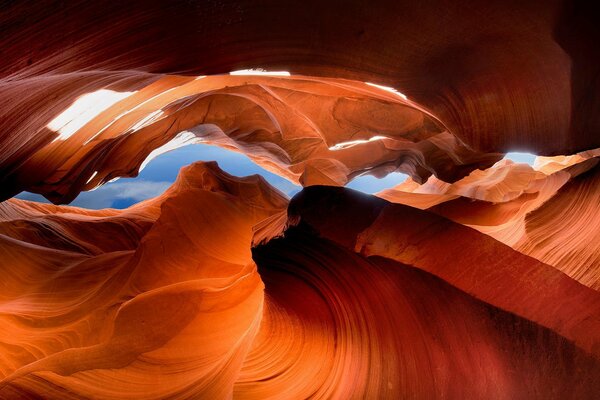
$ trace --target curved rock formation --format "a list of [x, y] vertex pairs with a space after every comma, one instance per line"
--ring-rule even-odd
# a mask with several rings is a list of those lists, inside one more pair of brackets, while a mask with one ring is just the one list
[[[323, 236], [366, 256], [380, 256], [411, 265], [437, 276], [477, 298], [552, 329], [571, 340], [592, 353], [600, 352], [599, 342], [600, 330], [600, 294], [582, 285], [551, 267], [516, 251], [505, 245], [474, 230], [433, 214], [402, 205], [373, 200], [372, 198], [354, 199], [355, 194], [346, 191], [316, 187], [305, 189], [289, 207], [293, 217], [299, 218]], [[347, 221], [347, 215], [351, 209], [360, 211], [361, 219], [357, 221]], [[565, 299], [564, 303], [556, 304], [551, 301], [556, 298]]]
[[285, 239], [276, 240], [255, 251], [260, 273], [265, 282], [266, 310], [259, 334], [243, 366], [234, 393], [240, 398], [267, 398], [277, 394], [289, 398], [542, 398], [589, 397], [600, 388], [597, 378], [600, 367], [599, 362], [551, 330], [481, 302], [437, 278], [412, 267], [380, 257], [363, 257], [326, 239], [315, 236], [302, 227], [287, 232]]
[[[46, 79], [28, 79], [33, 87], [47, 85], [66, 94], [61, 101], [66, 109], [48, 122], [42, 112], [14, 127], [19, 141], [4, 147], [5, 160], [0, 166], [6, 172], [1, 182], [5, 198], [24, 189], [40, 193], [55, 202], [69, 202], [82, 190], [89, 190], [119, 176], [135, 176], [142, 165], [161, 152], [198, 140], [243, 152], [264, 167], [302, 185], [343, 185], [360, 173], [383, 174], [397, 170], [411, 174], [419, 182], [434, 173], [445, 180], [456, 180], [477, 167], [488, 167], [499, 158], [500, 154], [483, 154], [473, 151], [444, 129], [441, 123], [418, 106], [394, 93], [359, 82], [332, 79], [301, 77], [214, 76], [202, 77], [165, 76], [140, 89], [138, 80], [112, 82], [128, 89], [120, 92], [105, 84], [103, 89], [73, 97], [89, 86], [74, 86], [80, 76], [61, 75]], [[23, 107], [34, 108], [43, 93], [35, 91], [14, 104], [13, 109]], [[96, 85], [116, 78], [111, 74], [98, 74], [87, 78]], [[23, 90], [24, 82], [6, 83], [10, 90]], [[68, 99], [76, 99], [71, 105]]]
[[[599, 390], [600, 295], [541, 262], [521, 254], [480, 233], [424, 211], [390, 203], [344, 189], [310, 187], [294, 198], [288, 212], [286, 199], [259, 177], [235, 178], [220, 171], [214, 163], [198, 163], [183, 170], [175, 185], [161, 196], [126, 209], [93, 211], [13, 200], [2, 203], [2, 259], [5, 263], [1, 306], [2, 398], [121, 398], [125, 393], [142, 398], [260, 398], [433, 397], [590, 397]], [[115, 239], [98, 244], [99, 236], [84, 233], [100, 229]], [[271, 239], [284, 231], [287, 219], [298, 227], [287, 228], [284, 239]], [[250, 247], [263, 240], [269, 243], [256, 248], [251, 258]], [[561, 304], [551, 299], [569, 299]]]
[[[0, 342], [2, 362], [1, 398], [21, 397], [70, 398], [121, 398], [125, 395], [159, 399], [171, 396], [178, 398], [202, 397], [221, 398], [231, 394], [233, 382], [258, 329], [263, 309], [263, 286], [250, 253], [254, 223], [285, 212], [287, 200], [257, 176], [241, 179], [228, 176], [212, 164], [194, 164], [185, 170], [171, 189], [160, 197], [122, 211], [111, 210], [88, 212], [75, 208], [31, 204], [16, 200], [3, 203], [3, 229], [1, 250], [3, 265]], [[88, 225], [117, 239], [101, 249], [94, 245], [98, 235], [73, 236], [68, 233], [70, 224]], [[24, 217], [37, 216], [41, 224], [28, 226], [29, 236], [19, 235]], [[124, 246], [120, 238], [130, 238], [130, 246]], [[182, 206], [190, 210], [183, 216], [178, 213]], [[105, 224], [121, 229], [105, 230]]]
[[485, 171], [476, 171], [454, 184], [448, 184], [431, 177], [424, 186], [409, 181], [382, 192], [377, 195], [389, 201], [428, 210], [485, 233], [523, 253], [530, 255], [553, 266], [584, 284], [595, 289], [600, 289], [600, 264], [598, 244], [598, 225], [599, 218], [597, 185], [599, 170], [598, 149], [569, 157], [541, 158], [537, 160], [534, 169], [525, 164], [516, 164], [506, 160]]
[[0, 67], [0, 76], [13, 80], [50, 73], [72, 73], [84, 70], [133, 71], [210, 75], [248, 68], [286, 70], [296, 74], [348, 78], [395, 87], [439, 117], [453, 133], [473, 147], [487, 151], [508, 151], [518, 148], [545, 155], [566, 154], [599, 147], [598, 86], [598, 9], [588, 2], [479, 0], [403, 2], [380, 0], [370, 2], [322, 1], [311, 0], [300, 2], [267, 0], [258, 5], [248, 0], [231, 2], [133, 1], [126, 5], [98, 2], [45, 0], [37, 3], [11, 3], [2, 15], [3, 34], [0, 47], [9, 58]]
[[[595, 399], [600, 391], [600, 100], [599, 13], [591, 2], [477, 0], [373, 1], [163, 1], [100, 2], [43, 0], [32, 2], [4, 2], [0, 17], [0, 399], [153, 399], [454, 398]], [[238, 178], [222, 172], [214, 161], [183, 167], [176, 182], [164, 194], [122, 210], [93, 210], [14, 199], [22, 191], [38, 192], [56, 204], [69, 203], [80, 193], [123, 176], [133, 177], [156, 155], [196, 141], [247, 154], [256, 164], [306, 187], [291, 200], [257, 176]], [[406, 172], [412, 178], [373, 197], [341, 187], [362, 174], [383, 176], [392, 171]], [[540, 155], [533, 167], [502, 160], [502, 153], [520, 150]], [[247, 68], [290, 71], [284, 74], [232, 73]]]

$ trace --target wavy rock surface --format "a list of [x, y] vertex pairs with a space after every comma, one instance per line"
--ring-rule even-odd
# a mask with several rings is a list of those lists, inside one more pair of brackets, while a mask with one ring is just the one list
[[[518, 252], [488, 236], [439, 216], [407, 206], [389, 203], [383, 200], [376, 201], [345, 189], [316, 187], [305, 189], [289, 206], [293, 219], [299, 219], [315, 229], [319, 234], [363, 255], [385, 257], [423, 270], [439, 277], [476, 298], [530, 320], [555, 331], [596, 356], [600, 356], [600, 294], [568, 277], [551, 266]], [[351, 221], [346, 217], [351, 211], [358, 212], [361, 218]], [[563, 299], [559, 304], [554, 299]]]
[[[210, 141], [246, 152], [267, 168], [305, 184], [345, 184], [348, 178], [367, 171], [382, 173], [399, 168], [424, 181], [431, 172], [445, 180], [455, 180], [500, 158], [491, 154], [520, 148], [542, 155], [569, 154], [598, 147], [599, 103], [593, 94], [598, 92], [597, 11], [586, 3], [478, 1], [451, 2], [435, 0], [414, 5], [383, 0], [365, 4], [324, 4], [313, 0], [299, 4], [269, 0], [258, 7], [247, 1], [216, 3], [175, 2], [166, 6], [159, 1], [134, 1], [124, 6], [74, 1], [67, 3], [51, 1], [7, 4], [0, 20], [4, 29], [0, 47], [6, 56], [0, 68], [0, 173], [3, 200], [25, 190], [40, 192], [55, 202], [69, 202], [79, 192], [116, 177], [134, 175], [146, 156], [184, 130], [203, 123], [220, 128], [202, 127], [200, 137], [212, 133]], [[123, 97], [62, 143], [47, 125], [81, 96], [115, 91]], [[203, 81], [187, 75], [221, 74], [244, 68], [283, 69], [295, 74], [318, 78], [284, 84], [241, 77], [243, 83], [254, 83], [240, 88], [240, 77], [213, 77]], [[352, 150], [330, 155], [326, 149], [340, 143], [380, 135], [404, 139], [369, 142], [360, 153], [370, 155], [359, 163]], [[330, 82], [335, 78], [381, 83], [398, 89], [411, 100], [380, 90]], [[380, 107], [352, 104], [359, 100], [392, 102]], [[451, 136], [428, 140], [432, 134], [447, 131]], [[233, 142], [217, 134], [221, 129]], [[137, 126], [136, 134], [122, 135]], [[366, 115], [373, 125], [364, 126]]]
[[599, 224], [600, 215], [597, 189], [600, 170], [598, 166], [598, 150], [567, 157], [545, 158], [536, 161], [535, 170], [525, 164], [516, 164], [506, 160], [485, 171], [476, 171], [452, 185], [433, 178], [422, 186], [409, 181], [382, 192], [378, 196], [395, 203], [400, 203], [427, 210], [483, 232], [521, 252], [553, 266], [591, 288], [600, 289]]
[[[1, 398], [121, 398], [125, 395], [146, 398], [221, 398], [229, 396], [239, 368], [258, 330], [263, 308], [263, 286], [250, 253], [254, 223], [284, 213], [288, 200], [257, 176], [240, 179], [225, 174], [212, 163], [188, 166], [172, 188], [160, 197], [123, 211], [111, 210], [88, 212], [76, 208], [38, 205], [16, 200], [3, 203], [2, 264], [2, 285], [0, 309]], [[104, 240], [97, 235], [69, 235], [72, 223], [102, 232], [115, 239], [100, 246], [96, 243]], [[27, 227], [28, 236], [23, 234], [23, 217], [39, 221]], [[183, 216], [179, 210], [190, 208]]]
[[[296, 196], [287, 212], [288, 200], [258, 177], [235, 178], [220, 171], [214, 163], [198, 163], [184, 169], [175, 184], [162, 196], [127, 209], [93, 211], [13, 200], [2, 203], [2, 235], [3, 285], [0, 305], [2, 370], [0, 398], [121, 398], [125, 395], [148, 399], [173, 398], [394, 398], [401, 397], [592, 398], [599, 389], [600, 295], [545, 264], [521, 254], [483, 234], [427, 212], [342, 189], [312, 186]], [[105, 230], [113, 240], [101, 241], [102, 235], [71, 235], [72, 225]], [[287, 228], [284, 238], [272, 239], [283, 232], [287, 223], [299, 226]], [[251, 251], [252, 243], [267, 242]]]
[[259, 334], [242, 368], [234, 393], [241, 398], [367, 398], [592, 398], [599, 387], [600, 362], [551, 330], [482, 302], [426, 272], [382, 257], [363, 257], [344, 247], [311, 233], [311, 228], [301, 227], [287, 231], [285, 239], [278, 239], [254, 252], [265, 286], [266, 310]]
[[[0, 399], [33, 399], [416, 398], [596, 399], [600, 390], [600, 154], [600, 71], [598, 10], [592, 2], [476, 0], [374, 1], [156, 1], [104, 2], [43, 0], [1, 3], [0, 68]], [[198, 140], [243, 153], [262, 166], [306, 188], [291, 201], [259, 177], [233, 178], [213, 163], [197, 163], [183, 169], [174, 185], [161, 195], [124, 210], [89, 210], [14, 199], [23, 190], [40, 193], [56, 204], [71, 202], [79, 193], [122, 176], [134, 176], [157, 154]], [[408, 173], [412, 179], [374, 198], [338, 187], [365, 173], [380, 177], [392, 171]], [[499, 160], [505, 151], [525, 150], [540, 155], [534, 168]], [[290, 71], [292, 76], [240, 76], [228, 72], [249, 68]]]
[[[473, 151], [444, 129], [443, 125], [419, 106], [391, 92], [356, 81], [303, 77], [217, 76], [204, 77], [164, 76], [156, 75], [153, 83], [140, 87], [140, 78], [131, 73], [121, 76], [111, 73], [67, 74], [6, 82], [4, 96], [31, 91], [29, 95], [21, 95], [2, 111], [11, 114], [24, 107], [35, 111], [28, 119], [12, 119], [10, 128], [16, 132], [4, 146], [0, 169], [5, 172], [1, 181], [5, 198], [24, 190], [40, 193], [55, 202], [70, 202], [81, 190], [89, 190], [114, 178], [137, 175], [138, 170], [157, 154], [196, 141], [213, 144], [244, 153], [260, 165], [304, 186], [318, 184], [343, 186], [351, 179], [363, 173], [383, 175], [396, 170], [410, 174], [417, 182], [426, 179], [433, 173], [443, 179], [453, 181], [475, 169], [488, 167], [500, 158], [499, 154], [485, 154]], [[56, 114], [57, 103], [51, 109], [41, 100], [49, 91], [62, 93], [59, 103], [65, 110]]]
[[[12, 80], [57, 73], [75, 73], [92, 70], [167, 73], [187, 72], [196, 75], [210, 75], [248, 68], [290, 71], [294, 74], [345, 78], [378, 83], [394, 87], [438, 116], [450, 130], [471, 147], [487, 152], [508, 151], [518, 148], [545, 155], [568, 154], [599, 147], [600, 103], [597, 99], [600, 31], [597, 24], [599, 10], [587, 1], [536, 0], [527, 2], [502, 0], [482, 1], [475, 0], [403, 2], [380, 0], [369, 2], [326, 2], [311, 0], [301, 2], [267, 0], [258, 5], [248, 0], [229, 2], [169, 2], [137, 0], [122, 4], [100, 2], [43, 0], [31, 3], [8, 3], [1, 17], [3, 29], [0, 47], [8, 57], [0, 66], [0, 77]], [[19, 100], [18, 95], [3, 99]]]

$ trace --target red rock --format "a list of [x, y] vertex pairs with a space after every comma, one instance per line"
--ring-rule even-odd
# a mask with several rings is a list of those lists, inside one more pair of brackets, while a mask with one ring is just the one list
[[[4, 3], [0, 19], [0, 399], [22, 399], [419, 398], [595, 399], [600, 391], [600, 171], [599, 30], [597, 8], [592, 2], [528, 1], [303, 1], [97, 2], [47, 1]], [[196, 163], [183, 169], [175, 183], [162, 195], [122, 210], [91, 210], [14, 199], [22, 191], [38, 192], [56, 204], [70, 203], [78, 194], [121, 176], [134, 176], [156, 154], [198, 140], [249, 155], [259, 165], [307, 188], [291, 201], [259, 176], [232, 177], [213, 163]], [[381, 176], [393, 171], [408, 173], [412, 179], [373, 197], [340, 187], [362, 174]], [[501, 160], [503, 152], [522, 150], [540, 155], [534, 168]], [[248, 68], [290, 71], [292, 76], [240, 76], [228, 72]]]

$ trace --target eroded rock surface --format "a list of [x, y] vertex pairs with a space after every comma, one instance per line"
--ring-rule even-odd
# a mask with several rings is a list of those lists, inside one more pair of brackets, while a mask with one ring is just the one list
[[[533, 1], [261, 1], [158, 1], [102, 2], [51, 1], [5, 2], [0, 6], [0, 217], [0, 399], [183, 399], [416, 398], [597, 399], [600, 388], [600, 100], [599, 14], [593, 2]], [[122, 176], [134, 177], [156, 155], [196, 141], [244, 153], [261, 166], [305, 187], [292, 201], [257, 176], [235, 177], [222, 172], [216, 163], [196, 163], [182, 169], [176, 182], [164, 194], [125, 209], [90, 210], [67, 206], [78, 194]], [[395, 171], [409, 174], [409, 181], [371, 197], [342, 187], [364, 173], [380, 177]], [[528, 151], [540, 156], [533, 167], [501, 159], [507, 151]], [[228, 74], [248, 67], [290, 72], [281, 76]], [[14, 199], [22, 191], [38, 192], [57, 205]]]

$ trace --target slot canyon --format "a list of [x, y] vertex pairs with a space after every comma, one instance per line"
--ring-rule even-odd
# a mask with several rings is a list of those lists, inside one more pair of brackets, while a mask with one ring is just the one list
[[[598, 399], [600, 395], [600, 10], [592, 2], [560, 0], [345, 0], [178, 0], [168, 1], [0, 0], [0, 399]], [[179, 160], [172, 179], [162, 177], [131, 188], [164, 154]], [[193, 148], [246, 159], [233, 173], [214, 155], [182, 157], [176, 151]], [[88, 204], [80, 201], [108, 194], [116, 197]], [[368, 189], [357, 182], [366, 178], [379, 184]], [[512, 153], [527, 154], [529, 162], [509, 157]]]

